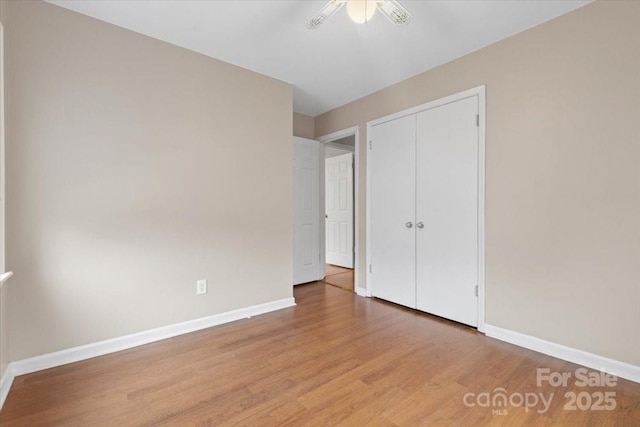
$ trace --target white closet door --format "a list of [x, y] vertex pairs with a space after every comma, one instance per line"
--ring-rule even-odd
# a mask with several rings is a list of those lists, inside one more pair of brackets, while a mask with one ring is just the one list
[[478, 111], [478, 97], [472, 97], [421, 112], [417, 116], [417, 190], [416, 207], [417, 309], [472, 326], [477, 326], [478, 242], [478, 129], [476, 122]]
[[326, 216], [326, 263], [347, 268], [353, 268], [353, 240], [354, 228], [353, 185], [353, 153], [349, 153], [342, 155], [325, 159], [325, 194]]
[[294, 222], [293, 243], [293, 285], [317, 280], [324, 276], [324, 268], [320, 268], [320, 220], [319, 193], [320, 183], [319, 178], [320, 172], [319, 145], [317, 141], [294, 137], [293, 146], [294, 159], [293, 164], [293, 218]]
[[371, 162], [370, 226], [371, 236], [371, 283], [373, 296], [413, 308], [416, 306], [415, 261], [415, 146], [416, 116], [412, 115], [373, 126], [371, 135], [372, 147], [369, 151], [370, 156], [367, 161]]

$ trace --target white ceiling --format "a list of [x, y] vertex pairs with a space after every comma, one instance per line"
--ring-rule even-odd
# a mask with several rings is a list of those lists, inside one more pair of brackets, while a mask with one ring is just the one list
[[584, 0], [575, 1], [557, 0], [437, 1], [399, 0], [413, 14], [413, 20], [408, 27], [395, 27], [378, 12], [368, 24], [358, 25], [349, 20], [345, 7], [316, 30], [309, 30], [303, 24], [325, 4], [325, 0], [284, 1], [280, 0], [190, 1], [111, 0], [95, 1], [50, 0], [55, 4], [99, 19], [284, 81], [294, 85], [294, 111], [315, 116], [464, 55], [575, 9], [589, 2]]

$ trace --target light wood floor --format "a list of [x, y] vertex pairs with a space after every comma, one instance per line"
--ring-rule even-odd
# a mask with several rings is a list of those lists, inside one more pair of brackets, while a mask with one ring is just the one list
[[[566, 411], [564, 393], [568, 390], [583, 392], [585, 388], [536, 386], [536, 369], [547, 367], [553, 371], [572, 372], [579, 366], [484, 337], [474, 330], [377, 300], [361, 298], [337, 288], [318, 283], [295, 287], [296, 307], [290, 308], [125, 351], [16, 378], [0, 417], [0, 426], [188, 426], [192, 425], [291, 426], [392, 426], [443, 425], [480, 426], [485, 425], [640, 426], [640, 384], [619, 380], [617, 387], [586, 390], [615, 392], [616, 407], [614, 411]], [[501, 386], [509, 393], [554, 393], [555, 397], [547, 413], [508, 407], [508, 415], [492, 415], [491, 408], [465, 406], [462, 401], [466, 393], [492, 392]]]
[[336, 286], [340, 287], [347, 290], [352, 291], [354, 290], [354, 270], [337, 266], [326, 264], [325, 272], [326, 276], [323, 280], [323, 282]]

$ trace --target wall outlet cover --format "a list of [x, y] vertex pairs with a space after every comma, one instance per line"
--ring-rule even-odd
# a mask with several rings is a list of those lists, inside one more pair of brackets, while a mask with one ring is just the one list
[[203, 294], [207, 293], [207, 281], [206, 279], [202, 279], [197, 281], [196, 294]]

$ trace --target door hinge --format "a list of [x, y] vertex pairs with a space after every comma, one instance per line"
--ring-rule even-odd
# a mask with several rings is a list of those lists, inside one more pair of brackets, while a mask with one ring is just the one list
[[371, 151], [372, 147], [372, 140], [369, 140], [369, 148]]
[[476, 114], [476, 126], [479, 127], [480, 121], [479, 114]]
[[479, 294], [478, 293], [478, 286], [475, 286], [475, 290], [474, 293], [475, 291], [475, 295], [477, 298]]
[[372, 273], [372, 266], [373, 265], [369, 264], [369, 273]]

